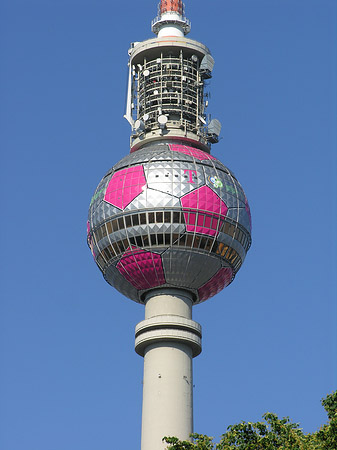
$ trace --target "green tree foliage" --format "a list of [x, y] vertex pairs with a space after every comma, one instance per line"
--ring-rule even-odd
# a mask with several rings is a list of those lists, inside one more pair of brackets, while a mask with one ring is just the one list
[[323, 425], [317, 432], [312, 434], [312, 441], [316, 445], [312, 448], [322, 450], [337, 450], [337, 391], [328, 395], [328, 396], [322, 400], [322, 404], [327, 412], [329, 420], [328, 424]]
[[219, 443], [214, 443], [212, 438], [205, 435], [195, 434], [191, 435], [193, 442], [187, 441], [181, 441], [174, 437], [166, 437], [162, 440], [167, 443], [169, 450], [282, 450], [337, 450], [337, 391], [322, 399], [322, 404], [326, 411], [328, 416], [329, 422], [321, 427], [318, 431], [314, 433], [306, 434], [299, 428], [299, 424], [290, 422], [289, 418], [279, 419], [276, 414], [269, 413], [263, 414], [263, 421], [254, 423], [248, 422], [242, 422], [238, 424], [229, 426], [226, 433], [222, 435], [221, 439]]

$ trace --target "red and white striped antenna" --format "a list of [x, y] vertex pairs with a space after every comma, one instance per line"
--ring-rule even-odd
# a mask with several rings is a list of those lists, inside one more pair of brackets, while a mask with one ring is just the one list
[[163, 14], [167, 12], [175, 12], [182, 16], [183, 16], [183, 5], [182, 0], [161, 0], [159, 7], [160, 13], [161, 14]]
[[189, 33], [191, 26], [189, 20], [185, 16], [184, 12], [185, 8], [182, 0], [161, 0], [158, 6], [158, 15], [152, 22], [152, 31], [160, 37], [171, 36], [183, 36]]

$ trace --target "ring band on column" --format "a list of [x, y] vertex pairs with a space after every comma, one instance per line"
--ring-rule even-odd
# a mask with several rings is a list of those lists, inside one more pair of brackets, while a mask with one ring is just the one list
[[201, 342], [201, 325], [195, 321], [181, 317], [172, 315], [161, 315], [145, 320], [144, 320], [137, 324], [135, 331], [135, 350], [140, 356], [144, 356], [145, 348], [151, 344], [160, 341], [178, 341], [191, 347], [192, 351], [193, 357], [198, 356], [201, 352], [202, 347]]

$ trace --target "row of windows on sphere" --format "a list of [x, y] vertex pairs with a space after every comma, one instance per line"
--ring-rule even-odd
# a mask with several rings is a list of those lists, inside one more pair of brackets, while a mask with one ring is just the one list
[[211, 253], [222, 257], [230, 264], [236, 274], [242, 264], [242, 261], [239, 255], [234, 249], [223, 243], [213, 239], [195, 234], [188, 234], [180, 235], [176, 233], [157, 233], [154, 234], [131, 237], [112, 243], [102, 249], [97, 257], [97, 262], [101, 270], [103, 271], [105, 265], [118, 256], [122, 254], [133, 246], [144, 247], [168, 246], [190, 248], [202, 250], [205, 250]]
[[[238, 241], [247, 252], [251, 243], [251, 239], [248, 233], [239, 228], [237, 224], [230, 223], [228, 220], [219, 219], [219, 217], [194, 211], [185, 212], [177, 211], [157, 211], [155, 212], [147, 212], [128, 215], [123, 216], [107, 222], [94, 230], [95, 240], [98, 242], [103, 238], [117, 231], [126, 229], [135, 226], [152, 224], [156, 223], [161, 224], [165, 223], [170, 224], [181, 224], [186, 225], [186, 222], [204, 228], [221, 232], [226, 234]], [[185, 221], [185, 214], [187, 217]]]

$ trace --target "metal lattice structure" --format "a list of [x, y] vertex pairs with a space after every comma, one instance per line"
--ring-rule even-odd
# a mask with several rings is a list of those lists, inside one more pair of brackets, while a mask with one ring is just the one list
[[137, 116], [142, 117], [147, 114], [146, 127], [152, 128], [155, 126], [159, 127], [158, 120], [158, 116], [167, 114], [177, 127], [184, 126], [190, 131], [196, 130], [198, 123], [198, 117], [204, 114], [203, 105], [203, 85], [200, 83], [197, 62], [185, 57], [182, 51], [178, 57], [169, 56], [156, 58], [155, 60], [145, 61], [143, 68], [139, 75], [138, 81], [139, 85], [139, 100]]

